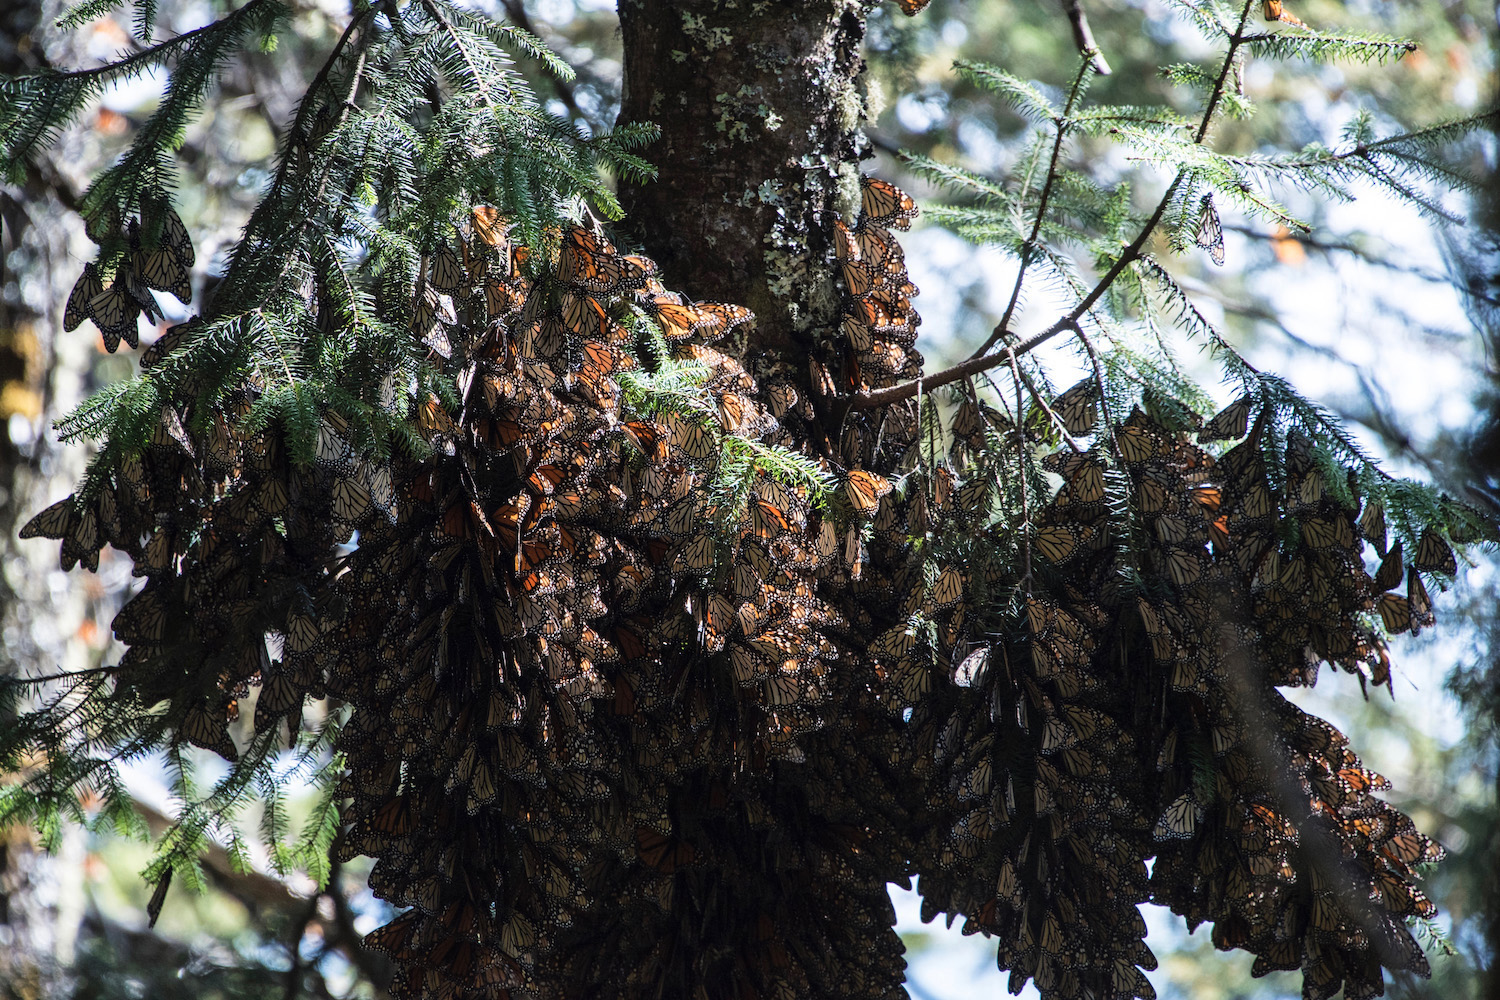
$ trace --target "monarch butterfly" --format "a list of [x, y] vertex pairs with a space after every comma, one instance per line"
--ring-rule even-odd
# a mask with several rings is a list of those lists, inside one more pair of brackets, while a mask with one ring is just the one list
[[1290, 12], [1285, 9], [1281, 0], [1263, 0], [1263, 17], [1265, 21], [1272, 22], [1280, 21], [1300, 27], [1307, 28], [1306, 24]]
[[697, 574], [705, 573], [712, 569], [714, 561], [714, 543], [712, 537], [703, 533], [685, 544], [679, 553], [678, 560], [689, 572]]
[[862, 224], [866, 223], [906, 231], [917, 214], [917, 209], [911, 197], [887, 181], [864, 175], [861, 179], [862, 190], [861, 195]]
[[351, 474], [343, 474], [336, 477], [331, 494], [333, 515], [336, 519], [350, 523], [359, 522], [372, 507], [371, 498], [368, 488]]
[[1428, 528], [1421, 535], [1412, 565], [1417, 570], [1442, 573], [1451, 576], [1456, 574], [1457, 568], [1453, 552], [1437, 531]]
[[1353, 531], [1348, 521], [1339, 515], [1331, 519], [1321, 517], [1304, 519], [1301, 524], [1304, 536], [1313, 549], [1344, 548], [1352, 548], [1354, 544]]
[[561, 297], [561, 310], [563, 323], [570, 332], [581, 337], [603, 340], [609, 340], [611, 321], [601, 304], [591, 296], [567, 291]]
[[176, 212], [168, 205], [164, 205], [162, 213], [162, 222], [161, 245], [170, 250], [184, 269], [191, 269], [195, 262], [195, 253], [189, 232]]
[[669, 342], [687, 338], [697, 330], [703, 317], [695, 307], [678, 302], [675, 296], [662, 295], [654, 297], [651, 308], [663, 330], [663, 334]]
[[223, 713], [215, 713], [205, 704], [199, 703], [190, 708], [182, 722], [181, 733], [193, 745], [212, 751], [229, 760], [238, 760], [237, 750], [229, 736]]
[[649, 461], [656, 463], [666, 460], [666, 441], [662, 430], [655, 425], [646, 421], [629, 421], [621, 425], [628, 439], [639, 448]]
[[1116, 431], [1115, 440], [1124, 461], [1131, 465], [1140, 465], [1146, 463], [1154, 456], [1156, 449], [1156, 441], [1154, 435], [1144, 427], [1136, 423], [1127, 422]]
[[1102, 465], [1096, 461], [1090, 460], [1081, 464], [1077, 471], [1071, 474], [1067, 483], [1060, 492], [1055, 502], [1060, 506], [1067, 506], [1075, 510], [1082, 509], [1079, 513], [1096, 514], [1101, 511], [1106, 495], [1105, 479]]
[[1235, 512], [1235, 517], [1240, 520], [1242, 529], [1247, 523], [1253, 525], [1270, 517], [1273, 509], [1272, 499], [1269, 491], [1263, 482], [1256, 482], [1246, 489]]
[[1403, 564], [1401, 542], [1398, 540], [1381, 562], [1374, 577], [1373, 586], [1375, 590], [1381, 591], [1389, 590], [1399, 584], [1405, 568]]
[[951, 492], [953, 503], [962, 513], [975, 520], [982, 520], [990, 514], [992, 507], [991, 481], [983, 477], [977, 477]]
[[489, 318], [497, 319], [509, 316], [519, 309], [527, 298], [528, 286], [524, 283], [495, 279], [484, 282], [485, 305]]
[[901, 9], [906, 16], [914, 16], [927, 6], [930, 0], [898, 0]]
[[644, 278], [646, 272], [637, 264], [627, 262], [615, 255], [607, 242], [579, 226], [572, 226], [565, 235], [557, 271], [558, 277], [563, 283], [597, 294], [613, 292], [630, 282]]
[[[1383, 507], [1379, 502], [1369, 501], [1358, 518], [1358, 526], [1361, 536], [1371, 543], [1383, 557], [1387, 552], [1387, 531]], [[1401, 544], [1397, 541], [1397, 548]]]
[[692, 845], [643, 826], [637, 826], [635, 833], [638, 857], [649, 867], [664, 875], [671, 875], [679, 868], [691, 865], [697, 855]]
[[1200, 809], [1192, 793], [1188, 792], [1181, 795], [1169, 805], [1154, 828], [1153, 835], [1157, 840], [1186, 839], [1193, 836], [1200, 816]]
[[286, 648], [293, 653], [305, 653], [315, 646], [319, 636], [318, 627], [311, 617], [294, 611], [288, 614], [286, 630]]
[[127, 603], [116, 616], [113, 622], [113, 630], [116, 637], [128, 645], [146, 644], [158, 642], [165, 636], [167, 617], [166, 609], [157, 591], [149, 586]]
[[133, 348], [138, 346], [138, 331], [137, 320], [142, 310], [127, 292], [118, 277], [111, 286], [95, 295], [88, 303], [89, 314], [101, 332], [107, 351], [113, 353], [118, 347], [122, 339]]
[[954, 605], [963, 599], [966, 580], [963, 572], [950, 566], [940, 574], [932, 589], [932, 599], [934, 606], [940, 609]]
[[1211, 194], [1204, 194], [1200, 203], [1200, 211], [1194, 240], [1198, 246], [1208, 250], [1212, 261], [1219, 266], [1224, 265], [1225, 255], [1222, 225]]
[[145, 286], [172, 294], [185, 304], [191, 301], [191, 288], [188, 270], [182, 266], [175, 254], [168, 247], [159, 247], [153, 250], [137, 249], [132, 257], [134, 271]]
[[672, 435], [672, 443], [684, 457], [694, 461], [704, 461], [717, 454], [718, 442], [707, 421], [695, 412], [691, 415], [675, 412], [668, 414], [668, 422]]
[[508, 234], [510, 227], [508, 220], [493, 207], [482, 205], [473, 207], [471, 213], [474, 235], [486, 244], [497, 249], [503, 257], [508, 252], [509, 246]]
[[774, 675], [764, 679], [762, 683], [762, 699], [765, 704], [776, 706], [793, 705], [804, 699], [802, 685], [793, 677], [782, 675]]
[[1038, 529], [1035, 539], [1038, 549], [1047, 560], [1054, 563], [1060, 563], [1068, 559], [1075, 550], [1080, 539], [1077, 531], [1067, 526], [1046, 526]]
[[548, 314], [534, 323], [526, 330], [521, 343], [521, 356], [531, 359], [550, 360], [558, 358], [567, 346], [567, 332], [560, 318], [556, 315]]
[[701, 522], [699, 499], [697, 495], [689, 495], [673, 504], [667, 511], [665, 517], [661, 519], [668, 535], [675, 538], [685, 538], [694, 535], [699, 527]]
[[700, 330], [706, 340], [712, 341], [720, 338], [754, 319], [754, 313], [745, 306], [725, 303], [698, 303], [696, 307], [703, 318]]
[[1417, 569], [1413, 566], [1408, 572], [1408, 602], [1414, 627], [1428, 626], [1435, 622], [1430, 597]]
[[892, 484], [884, 477], [862, 470], [850, 470], [845, 481], [845, 493], [857, 514], [864, 517], [870, 517], [875, 513], [881, 498], [890, 493], [893, 488]]
[[841, 271], [849, 294], [857, 298], [869, 294], [874, 284], [875, 278], [875, 271], [862, 262], [852, 259], [848, 259], [841, 262]]
[[751, 502], [751, 512], [752, 532], [757, 539], [769, 540], [791, 530], [791, 526], [784, 512], [776, 506], [761, 499], [756, 499]]
[[480, 807], [493, 800], [497, 792], [489, 765], [482, 759], [475, 763], [469, 785], [465, 808], [468, 815], [474, 815]]
[[884, 265], [890, 258], [901, 256], [903, 252], [889, 230], [865, 218], [855, 229], [854, 234], [859, 257], [873, 265]]
[[849, 314], [859, 322], [876, 332], [885, 333], [903, 333], [907, 331], [910, 323], [910, 314], [896, 312], [886, 303], [878, 300], [871, 295], [855, 299], [849, 306]]
[[1413, 864], [1441, 860], [1445, 852], [1440, 846], [1418, 832], [1407, 821], [1403, 830], [1392, 835], [1379, 845], [1380, 852], [1391, 860], [1405, 864]]
[[724, 393], [719, 395], [716, 402], [721, 424], [725, 431], [732, 433], [738, 432], [750, 420], [757, 414], [754, 405], [745, 397], [736, 393]]
[[765, 394], [773, 416], [779, 419], [797, 404], [799, 398], [796, 389], [790, 384], [782, 382], [765, 385]]
[[67, 300], [64, 317], [64, 330], [70, 332], [78, 327], [84, 320], [92, 317], [90, 305], [93, 299], [103, 293], [104, 289], [95, 264], [91, 262], [84, 265], [83, 271], [73, 287]]
[[1246, 396], [1230, 404], [1209, 420], [1197, 436], [1199, 442], [1206, 442], [1237, 439], [1245, 436], [1248, 428], [1248, 418], [1252, 401], [1250, 397]]
[[81, 520], [74, 505], [75, 499], [74, 494], [69, 496], [49, 506], [29, 520], [19, 533], [19, 538], [26, 539], [41, 537], [57, 540], [61, 540], [70, 536], [78, 526]]
[[1259, 952], [1252, 967], [1252, 976], [1260, 977], [1277, 970], [1295, 970], [1302, 966], [1304, 943], [1302, 936], [1291, 937], [1286, 940], [1268, 939], [1263, 935], [1255, 944]]
[[1062, 420], [1064, 427], [1069, 434], [1079, 436], [1091, 433], [1097, 419], [1096, 388], [1093, 378], [1089, 378], [1078, 383], [1057, 397], [1053, 405], [1054, 410]]

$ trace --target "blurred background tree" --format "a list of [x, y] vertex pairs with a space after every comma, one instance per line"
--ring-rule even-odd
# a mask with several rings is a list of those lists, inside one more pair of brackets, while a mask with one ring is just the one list
[[[1362, 439], [1397, 463], [1434, 477], [1454, 494], [1493, 504], [1500, 496], [1500, 384], [1495, 383], [1498, 205], [1456, 196], [1442, 207], [1473, 225], [1445, 231], [1392, 203], [1362, 202], [1354, 215], [1309, 193], [1290, 206], [1317, 225], [1307, 236], [1226, 217], [1228, 264], [1212, 272], [1202, 255], [1174, 260], [1187, 285], [1219, 308], [1250, 358], [1283, 371], [1366, 430]], [[337, 871], [324, 892], [209, 858], [205, 893], [146, 931], [140, 870], [148, 855], [125, 840], [67, 831], [58, 854], [42, 857], [24, 834], [13, 832], [0, 855], [0, 970], [10, 996], [380, 996], [389, 972], [384, 959], [362, 949], [358, 936], [386, 919], [356, 863]], [[0, 467], [5, 669], [74, 668], [113, 656], [107, 624], [127, 593], [129, 562], [101, 560], [100, 573], [81, 589], [60, 578], [50, 542], [15, 542], [16, 527], [76, 481], [82, 459], [52, 437], [49, 423], [94, 388], [129, 373], [131, 360], [59, 331], [62, 302], [88, 249], [74, 211], [91, 175], [119, 151], [161, 90], [159, 78], [112, 90], [84, 127], [67, 133], [20, 183], [0, 189], [5, 272], [0, 333]], [[1433, 982], [1394, 981], [1399, 996], [1479, 996], [1500, 935], [1497, 816], [1497, 568], [1491, 561], [1448, 598], [1438, 638], [1405, 641], [1401, 659], [1423, 688], [1364, 700], [1344, 684], [1318, 693], [1319, 711], [1345, 721], [1373, 767], [1394, 778], [1400, 805], [1451, 849], [1428, 889], [1441, 908], [1451, 956], [1435, 961]], [[989, 61], [1056, 94], [1068, 85], [1077, 53], [1064, 7], [1021, 0], [934, 0], [922, 18], [905, 20], [890, 3], [870, 15], [868, 85], [884, 109], [868, 131], [882, 159], [878, 172], [929, 198], [938, 195], [902, 169], [901, 149], [1004, 177], [1024, 150], [1028, 129], [953, 73], [955, 59]], [[1367, 113], [1393, 131], [1471, 112], [1495, 97], [1495, 7], [1481, 0], [1410, 4], [1310, 0], [1294, 13], [1322, 30], [1347, 25], [1418, 39], [1423, 47], [1394, 67], [1315, 68], [1263, 59], [1245, 66], [1243, 85], [1260, 113], [1219, 126], [1225, 148], [1251, 155], [1271, 143], [1331, 142], [1354, 114]], [[210, 286], [218, 250], [232, 245], [264, 187], [277, 136], [348, 13], [339, 3], [299, 3], [277, 51], [238, 58], [184, 142], [178, 207], [196, 238]], [[612, 127], [620, 108], [620, 37], [610, 0], [489, 0], [474, 6], [534, 31], [578, 71], [568, 84], [536, 71], [531, 83], [561, 112], [597, 131]], [[914, 234], [906, 253], [926, 308], [924, 351], [933, 365], [967, 356], [995, 324], [1014, 268], [932, 224]], [[1167, 3], [1091, 3], [1086, 12], [1112, 74], [1095, 82], [1094, 96], [1119, 105], [1189, 100], [1155, 68], [1205, 56]], [[0, 12], [0, 74], [88, 64], [140, 43], [110, 16], [68, 36], [49, 30], [60, 8], [26, 0]], [[1213, 956], [1205, 935], [1178, 934], [1153, 980], [1164, 996], [1245, 997], [1295, 993], [1295, 976], [1248, 977], [1249, 961]], [[926, 970], [954, 966], [952, 937], [909, 922], [914, 995], [946, 996], [963, 985]], [[1072, 153], [1102, 184], [1153, 188], [1142, 167], [1082, 142]], [[158, 16], [162, 36], [201, 25], [217, 5], [165, 0]], [[1473, 172], [1494, 174], [1495, 145], [1476, 140], [1457, 151]], [[149, 804], [162, 787], [141, 767], [142, 826], [160, 822]], [[1445, 679], [1462, 708], [1441, 694]]]

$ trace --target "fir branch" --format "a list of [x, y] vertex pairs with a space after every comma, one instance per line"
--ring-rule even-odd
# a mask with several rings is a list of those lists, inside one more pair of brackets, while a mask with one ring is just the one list
[[970, 357], [976, 357], [987, 353], [1009, 328], [1009, 324], [1019, 299], [1027, 268], [1030, 263], [1038, 235], [1046, 215], [1049, 200], [1057, 177], [1061, 150], [1069, 130], [1071, 112], [1083, 91], [1093, 63], [1086, 58], [1077, 71], [1062, 114], [1054, 119], [1055, 136], [1045, 182], [1039, 197], [1035, 220], [1030, 234], [1022, 248], [1019, 267], [1010, 298], [1000, 320], [987, 340]]
[[[1074, 308], [1043, 331], [1015, 345], [1006, 345], [1002, 351], [976, 356], [931, 376], [883, 389], [851, 396], [848, 404], [851, 409], [865, 409], [888, 405], [970, 376], [1007, 362], [1009, 357], [1028, 353], [1065, 330], [1081, 331], [1079, 321], [1111, 286], [1119, 275], [1137, 259], [1170, 205], [1186, 173], [1179, 171], [1136, 237], [1113, 261], [1089, 293]], [[1224, 87], [1235, 61], [1254, 0], [1243, 0], [1238, 26], [1230, 37], [1230, 44], [1194, 137], [1194, 144], [1201, 144], [1206, 136], [1223, 94]]]
[[214, 22], [95, 69], [52, 72], [0, 79], [0, 171], [16, 179], [25, 162], [110, 84], [142, 75], [157, 66], [174, 66], [166, 100], [136, 138], [126, 158], [132, 170], [146, 166], [163, 143], [173, 139], [230, 52], [247, 34], [268, 33], [290, 12], [279, 0], [250, 0], [244, 6]]
[[1315, 33], [1274, 32], [1248, 36], [1242, 41], [1252, 53], [1267, 58], [1284, 60], [1300, 58], [1323, 63], [1335, 57], [1363, 63], [1382, 63], [1398, 60], [1417, 49], [1417, 45], [1410, 40], [1378, 35], [1354, 35], [1346, 36]]
[[961, 77], [979, 87], [997, 93], [1023, 117], [1037, 124], [1054, 121], [1060, 113], [1039, 89], [1032, 84], [990, 65], [964, 60], [954, 62], [954, 67]]

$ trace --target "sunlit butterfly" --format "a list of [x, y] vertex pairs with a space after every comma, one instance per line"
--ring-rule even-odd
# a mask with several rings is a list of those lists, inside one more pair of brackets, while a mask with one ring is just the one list
[[861, 207], [865, 222], [880, 226], [905, 230], [909, 228], [910, 222], [917, 214], [916, 205], [910, 196], [889, 182], [866, 175], [861, 178], [862, 188]]
[[1225, 258], [1223, 232], [1220, 219], [1211, 194], [1204, 194], [1201, 200], [1195, 239], [1197, 245], [1208, 250], [1212, 260], [1216, 265], [1223, 266]]
[[1263, 0], [1263, 19], [1272, 22], [1279, 21], [1306, 28], [1306, 24], [1289, 11], [1285, 9], [1281, 0]]
[[1053, 404], [1053, 409], [1061, 419], [1069, 435], [1084, 435], [1091, 432], [1097, 419], [1097, 394], [1094, 378], [1088, 378], [1075, 385], [1060, 395]]
[[508, 249], [509, 244], [507, 236], [510, 227], [507, 219], [491, 206], [480, 205], [472, 209], [473, 234], [480, 240], [504, 254]]
[[886, 479], [878, 475], [862, 470], [851, 470], [847, 475], [845, 483], [845, 492], [851, 504], [859, 515], [868, 517], [874, 514], [882, 497], [891, 492], [892, 484]]

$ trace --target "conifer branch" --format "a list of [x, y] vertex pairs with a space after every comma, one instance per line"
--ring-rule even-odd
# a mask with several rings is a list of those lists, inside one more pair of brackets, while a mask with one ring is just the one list
[[[1043, 331], [1015, 345], [1007, 345], [1002, 351], [976, 356], [936, 374], [895, 386], [851, 396], [849, 406], [853, 411], [889, 405], [1006, 363], [1013, 357], [1028, 353], [1066, 330], [1082, 332], [1079, 322], [1112, 285], [1122, 272], [1139, 258], [1146, 244], [1160, 223], [1186, 177], [1186, 171], [1180, 170], [1133, 241], [1128, 244], [1085, 297], [1068, 313]], [[1236, 30], [1230, 37], [1229, 46], [1193, 139], [1194, 144], [1201, 144], [1206, 136], [1223, 95], [1225, 86], [1239, 48], [1245, 37], [1243, 33], [1255, 0], [1244, 0]], [[1008, 334], [1002, 322], [992, 333], [987, 343], [993, 344]]]
[[[268, 193], [248, 222], [239, 247], [247, 251], [255, 245], [256, 237], [281, 207], [281, 196], [289, 180], [293, 167], [300, 164], [309, 152], [310, 122], [316, 111], [318, 94], [327, 86], [330, 75], [358, 30], [381, 10], [381, 5], [371, 5], [352, 18], [305, 92], [288, 132], [282, 156]], [[344, 101], [337, 113], [340, 124], [346, 120], [352, 105], [351, 97]], [[361, 36], [361, 56], [371, 40], [368, 32]], [[230, 272], [225, 275], [225, 284], [229, 284], [234, 269], [232, 262]], [[359, 77], [358, 69], [354, 74], [356, 84]]]
[[1008, 327], [1021, 293], [1027, 269], [1031, 261], [1039, 233], [1043, 225], [1051, 195], [1058, 176], [1058, 166], [1063, 145], [1068, 133], [1069, 120], [1092, 65], [1086, 55], [1075, 76], [1064, 110], [1054, 121], [1056, 132], [1047, 173], [1041, 193], [1032, 230], [1022, 247], [1021, 259], [1009, 301], [1000, 321], [984, 344], [972, 354], [971, 358], [985, 355]]

